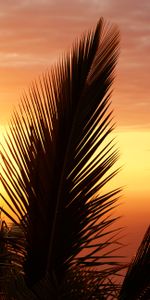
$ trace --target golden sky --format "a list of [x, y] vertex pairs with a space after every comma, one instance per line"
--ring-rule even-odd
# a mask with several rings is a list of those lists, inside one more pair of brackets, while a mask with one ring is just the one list
[[150, 66], [149, 62], [150, 44], [150, 0], [72, 0], [0, 0], [0, 124], [1, 134], [7, 124], [13, 108], [17, 106], [21, 95], [24, 89], [26, 90], [32, 80], [36, 79], [43, 72], [60, 56], [63, 51], [70, 48], [72, 41], [84, 31], [95, 25], [101, 15], [107, 20], [118, 25], [121, 35], [121, 50], [116, 72], [116, 77], [114, 85], [114, 92], [112, 98], [112, 105], [114, 109], [115, 120], [117, 124], [116, 134], [121, 154], [120, 164], [123, 165], [123, 171], [117, 176], [116, 183], [126, 186], [121, 200], [123, 204], [120, 209], [121, 214], [124, 215], [122, 222], [123, 225], [127, 226], [127, 242], [131, 243], [129, 253], [132, 255], [149, 222], [150, 208], [150, 133], [150, 84], [149, 80]]

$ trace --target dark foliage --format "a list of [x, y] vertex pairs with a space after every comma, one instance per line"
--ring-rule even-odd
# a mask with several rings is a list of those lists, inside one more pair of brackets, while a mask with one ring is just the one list
[[124, 300], [132, 299], [133, 300], [146, 300], [150, 299], [150, 226], [149, 226], [140, 245], [135, 257], [131, 262], [130, 264], [126, 275], [122, 286], [119, 299]]
[[1, 257], [0, 271], [1, 277], [1, 295], [6, 299], [18, 300], [75, 299], [113, 299], [117, 298], [119, 287], [113, 279], [114, 275], [119, 273], [122, 267], [116, 259], [115, 250], [121, 247], [118, 237], [119, 230], [111, 226], [117, 218], [112, 216], [112, 211], [117, 204], [119, 189], [114, 190], [104, 193], [103, 188], [119, 170], [113, 171], [112, 167], [118, 158], [118, 153], [114, 148], [110, 134], [113, 128], [110, 106], [110, 89], [114, 76], [114, 70], [118, 54], [119, 33], [115, 26], [109, 26], [101, 19], [94, 30], [82, 36], [81, 40], [75, 42], [73, 47], [67, 55], [37, 82], [33, 83], [28, 93], [23, 96], [19, 110], [14, 112], [10, 126], [10, 130], [5, 139], [7, 149], [2, 148], [3, 169], [2, 182], [7, 194], [3, 199], [11, 211], [1, 209], [13, 223], [12, 227], [7, 230], [2, 222], [0, 235]]

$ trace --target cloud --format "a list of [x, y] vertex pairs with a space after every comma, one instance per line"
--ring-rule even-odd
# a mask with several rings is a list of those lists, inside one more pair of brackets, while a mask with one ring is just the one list
[[44, 65], [49, 64], [49, 58], [47, 57], [43, 57], [39, 58], [39, 57], [33, 54], [22, 54], [16, 53], [10, 52], [12, 53], [0, 53], [0, 66], [3, 68], [8, 68], [6, 67], [12, 68], [10, 67], [14, 68], [21, 67], [41, 65], [46, 66]]
[[117, 85], [114, 102], [119, 108], [119, 114], [122, 120], [127, 119], [128, 122], [135, 123], [135, 119], [139, 118], [141, 110], [141, 117], [146, 119], [142, 122], [147, 122], [150, 109], [145, 105], [140, 105], [140, 103], [145, 103], [149, 101], [149, 96], [150, 92], [149, 85], [149, 76], [150, 68], [148, 62], [148, 58], [150, 50], [150, 35], [149, 18], [150, 4], [149, 0], [100, 0], [42, 0], [1, 0], [0, 23], [0, 66], [2, 69], [13, 68], [13, 72], [19, 68], [27, 68], [28, 66], [32, 69], [43, 66], [43, 70], [65, 50], [69, 48], [73, 40], [85, 30], [95, 25], [100, 16], [113, 23], [118, 24], [121, 34], [121, 52], [117, 69]]
[[[85, 1], [81, 0], [72, 1], [66, 0], [56, 0], [51, 1], [47, 0], [43, 1], [42, 0], [38, 1], [16, 0], [13, 1], [9, 0], [5, 1], [1, 1], [0, 33], [1, 37], [8, 37], [18, 39], [16, 43], [28, 40], [37, 43], [37, 39], [47, 39], [47, 41], [52, 38], [52, 43], [56, 40], [60, 38], [60, 41], [71, 40], [76, 35], [84, 29], [94, 25], [101, 15], [118, 24], [121, 30], [123, 45], [124, 49], [134, 49], [135, 45], [138, 51], [141, 40], [143, 47], [149, 47], [148, 38], [149, 33], [148, 20], [149, 17], [148, 12], [149, 0], [141, 1], [137, 0], [132, 1], [106, 0], [105, 1], [89, 0]], [[59, 46], [57, 42], [55, 46]]]

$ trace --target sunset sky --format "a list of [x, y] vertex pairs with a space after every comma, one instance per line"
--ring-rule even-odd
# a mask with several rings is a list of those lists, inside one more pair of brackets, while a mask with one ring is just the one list
[[37, 79], [40, 74], [49, 68], [51, 64], [57, 60], [66, 49], [69, 49], [75, 38], [79, 36], [84, 31], [96, 25], [97, 20], [102, 16], [107, 20], [118, 25], [121, 35], [121, 50], [116, 72], [112, 102], [116, 124], [116, 134], [121, 156], [119, 164], [123, 165], [123, 169], [116, 179], [116, 184], [120, 186], [125, 186], [121, 200], [121, 205], [119, 213], [123, 216], [121, 224], [127, 227], [125, 230], [126, 237], [124, 242], [131, 244], [126, 248], [129, 256], [133, 255], [137, 246], [140, 241], [149, 222], [150, 210], [150, 92], [150, 62], [149, 58], [150, 52], [150, 0], [74, 0], [76, 1], [62, 0], [1, 0], [0, 3], [0, 133], [4, 132], [14, 107], [17, 107], [18, 103], [23, 91], [27, 90], [32, 80]]

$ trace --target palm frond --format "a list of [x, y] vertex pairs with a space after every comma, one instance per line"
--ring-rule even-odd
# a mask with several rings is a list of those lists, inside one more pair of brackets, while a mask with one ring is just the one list
[[50, 277], [51, 284], [57, 289], [63, 282], [65, 274], [76, 267], [83, 269], [96, 267], [107, 272], [117, 265], [112, 250], [108, 250], [112, 244], [118, 248], [118, 241], [113, 230], [108, 228], [117, 219], [111, 216], [112, 210], [116, 205], [120, 188], [104, 194], [103, 188], [107, 183], [119, 171], [110, 171], [119, 156], [113, 145], [113, 140], [108, 138], [113, 129], [112, 118], [112, 113], [109, 108], [110, 104], [111, 87], [114, 77], [114, 70], [118, 54], [119, 33], [115, 26], [109, 26], [101, 19], [94, 30], [83, 35], [81, 40], [77, 40], [69, 53], [37, 82], [33, 83], [28, 93], [23, 96], [19, 111], [15, 111], [12, 118], [10, 129], [5, 139], [8, 150], [2, 149], [3, 171], [2, 182], [8, 197], [5, 201], [13, 213], [15, 222], [17, 221], [23, 231], [26, 240], [23, 269], [25, 276], [25, 280], [29, 287], [32, 287], [46, 276]]
[[135, 300], [147, 300], [149, 299], [150, 291], [150, 226], [149, 226], [140, 245], [138, 249], [135, 257], [130, 264], [128, 270], [121, 288], [120, 294], [120, 298], [118, 299], [125, 300], [130, 299]]

